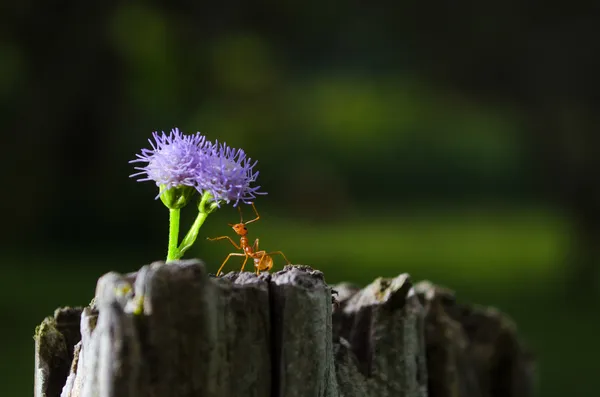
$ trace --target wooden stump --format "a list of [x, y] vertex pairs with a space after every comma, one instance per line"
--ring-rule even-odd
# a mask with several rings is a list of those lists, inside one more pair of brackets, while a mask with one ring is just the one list
[[378, 279], [362, 290], [345, 283], [332, 288], [326, 284], [322, 273], [305, 266], [289, 266], [274, 274], [231, 273], [219, 278], [208, 275], [201, 261], [189, 260], [165, 264], [159, 261], [127, 276], [111, 272], [99, 279], [93, 304], [83, 309], [59, 309], [36, 330], [35, 397], [181, 397], [185, 396], [330, 397], [423, 397], [427, 396], [506, 397], [532, 395], [532, 362], [519, 343], [511, 322], [497, 312], [457, 305], [449, 292], [427, 283], [414, 287], [406, 273], [393, 279]]

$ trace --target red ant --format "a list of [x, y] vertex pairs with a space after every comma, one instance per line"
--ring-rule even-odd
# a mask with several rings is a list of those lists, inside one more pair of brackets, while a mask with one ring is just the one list
[[269, 271], [273, 265], [273, 258], [270, 256], [274, 254], [280, 254], [290, 265], [289, 261], [281, 251], [276, 251], [267, 253], [265, 250], [258, 250], [259, 242], [258, 238], [255, 240], [252, 246], [249, 245], [249, 240], [247, 236], [248, 231], [246, 225], [259, 220], [260, 217], [253, 203], [251, 203], [253, 209], [256, 215], [256, 218], [243, 223], [243, 219], [241, 207], [238, 207], [240, 214], [240, 223], [227, 225], [232, 227], [236, 234], [240, 236], [240, 243], [239, 247], [229, 236], [222, 236], [214, 238], [207, 238], [208, 240], [213, 241], [225, 239], [228, 239], [235, 248], [239, 250], [243, 250], [244, 253], [230, 253], [226, 258], [219, 269], [216, 274], [218, 276], [228, 260], [232, 256], [244, 256], [245, 258], [240, 271], [244, 271], [248, 258], [253, 258], [257, 276], [262, 271]]

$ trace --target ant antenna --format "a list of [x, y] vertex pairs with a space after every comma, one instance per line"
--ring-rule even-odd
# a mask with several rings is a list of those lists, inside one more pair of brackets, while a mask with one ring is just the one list
[[[238, 210], [240, 214], [240, 224], [246, 225], [250, 223], [254, 222], [260, 219], [260, 217], [254, 205], [254, 203], [250, 203], [252, 206], [256, 215], [256, 218], [246, 222], [243, 221], [243, 216], [241, 206], [238, 206]], [[229, 226], [233, 226], [233, 224], [228, 224]]]
[[243, 216], [242, 212], [241, 205], [238, 205], [238, 210], [240, 214], [240, 223], [244, 223], [243, 220]]

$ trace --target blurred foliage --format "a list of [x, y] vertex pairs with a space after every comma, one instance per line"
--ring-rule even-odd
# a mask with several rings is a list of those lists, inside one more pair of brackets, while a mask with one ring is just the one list
[[[58, 305], [86, 305], [99, 275], [112, 270], [129, 272], [166, 255], [167, 214], [151, 184], [134, 184], [129, 163], [154, 131], [176, 127], [244, 148], [259, 164], [259, 182], [269, 194], [256, 203], [263, 217], [250, 230], [266, 248], [284, 251], [293, 262], [310, 264], [324, 271], [329, 282], [348, 280], [365, 285], [376, 277], [408, 272], [417, 280], [428, 278], [457, 290], [460, 299], [496, 306], [514, 317], [524, 337], [540, 359], [540, 396], [589, 396], [599, 388], [596, 335], [600, 324], [591, 314], [599, 308], [588, 282], [595, 280], [598, 255], [594, 248], [600, 233], [600, 189], [596, 179], [599, 159], [594, 94], [597, 85], [597, 26], [584, 9], [542, 15], [533, 7], [511, 3], [437, 5], [393, 2], [381, 7], [308, 1], [296, 6], [279, 3], [116, 2], [98, 4], [23, 2], [0, 7], [0, 119], [4, 133], [0, 165], [4, 170], [2, 252], [5, 263], [0, 292], [6, 326], [0, 329], [5, 344], [0, 363], [0, 379], [8, 396], [29, 395], [33, 381], [33, 328]], [[227, 206], [209, 218], [200, 238], [231, 233], [226, 224], [238, 218], [235, 210]], [[204, 259], [213, 272], [232, 247], [201, 241], [191, 254]], [[191, 222], [192, 211], [184, 212], [184, 222]]]

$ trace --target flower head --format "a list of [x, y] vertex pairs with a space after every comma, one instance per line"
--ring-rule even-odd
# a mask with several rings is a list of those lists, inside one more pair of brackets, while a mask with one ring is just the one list
[[227, 203], [234, 202], [234, 207], [241, 201], [245, 203], [249, 203], [254, 199], [256, 194], [267, 194], [263, 192], [258, 192], [259, 186], [251, 186], [257, 179], [259, 172], [254, 172], [253, 167], [257, 164], [248, 158], [242, 149], [235, 149], [228, 146], [224, 143], [220, 144], [216, 143], [212, 148], [209, 156], [204, 159], [205, 160], [197, 180], [199, 189], [210, 193], [217, 204], [223, 201]]
[[144, 162], [149, 164], [143, 167], [134, 167], [141, 172], [130, 175], [131, 177], [142, 176], [138, 181], [154, 181], [160, 188], [159, 196], [169, 189], [186, 186], [197, 188], [199, 174], [205, 158], [212, 147], [211, 143], [205, 140], [205, 137], [198, 133], [194, 135], [184, 135], [175, 127], [168, 136], [163, 131], [160, 135], [156, 132], [152, 132], [155, 142], [149, 141], [152, 149], [142, 149], [141, 154], [137, 154], [135, 159], [129, 163]]

